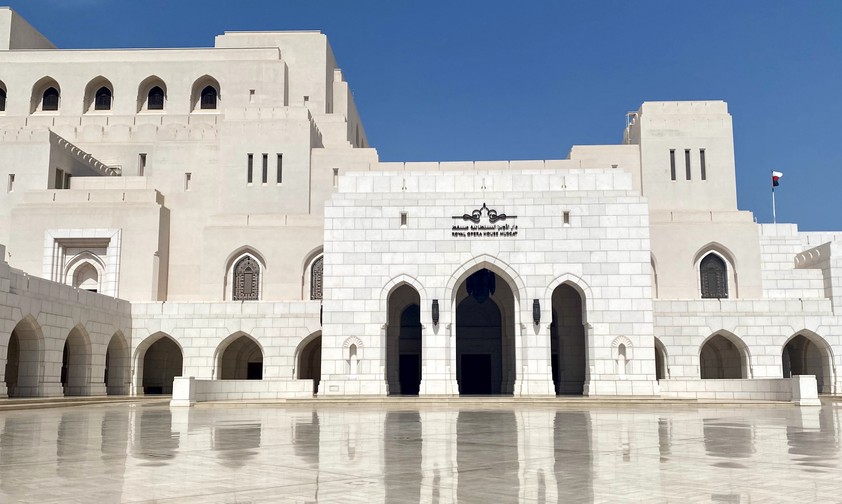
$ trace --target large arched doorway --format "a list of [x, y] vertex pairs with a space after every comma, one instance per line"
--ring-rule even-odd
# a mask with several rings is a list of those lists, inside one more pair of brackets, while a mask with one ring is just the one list
[[551, 352], [552, 356], [552, 372], [555, 389], [557, 394], [583, 394], [586, 377], [586, 338], [584, 322], [583, 297], [575, 287], [565, 283], [555, 288], [552, 295]]
[[407, 284], [403, 284], [394, 289], [388, 297], [387, 347], [387, 373], [389, 394], [415, 395], [419, 393], [421, 377], [421, 334], [420, 311], [420, 295], [414, 288]]
[[183, 368], [183, 355], [180, 347], [173, 339], [166, 335], [162, 335], [149, 343], [145, 343], [139, 350], [140, 357], [137, 367], [143, 370], [139, 380], [142, 392], [147, 395], [164, 394], [172, 394], [174, 377], [182, 376]]
[[317, 395], [321, 374], [321, 358], [322, 342], [321, 333], [317, 332], [305, 341], [298, 354], [297, 371], [298, 379], [309, 379], [313, 380], [313, 393]]
[[112, 337], [107, 347], [106, 354], [104, 380], [107, 395], [127, 395], [129, 392], [130, 363], [128, 346], [121, 332], [117, 332]]
[[25, 397], [35, 397], [39, 395], [39, 389], [41, 378], [41, 371], [43, 356], [43, 336], [40, 326], [32, 317], [28, 316], [19, 322], [12, 331], [7, 348], [7, 356], [5, 368], [5, 381], [8, 397], [12, 398]]
[[729, 335], [717, 334], [708, 339], [703, 345], [700, 351], [700, 374], [702, 379], [744, 379], [748, 377], [748, 358], [747, 351], [742, 343], [738, 338]]
[[69, 332], [64, 345], [61, 372], [61, 382], [65, 396], [81, 396], [90, 395], [91, 371], [91, 350], [89, 336], [82, 326], [78, 325]]
[[832, 393], [833, 380], [830, 350], [826, 342], [816, 335], [808, 333], [799, 333], [787, 341], [782, 350], [782, 372], [784, 378], [790, 378], [795, 375], [815, 375], [817, 382], [818, 393]]
[[513, 394], [515, 378], [515, 305], [513, 290], [505, 280], [497, 281], [497, 275], [489, 269], [480, 269], [467, 277], [456, 291], [456, 352], [457, 378], [460, 394], [466, 395], [481, 394]]
[[217, 374], [218, 378], [224, 380], [263, 380], [263, 351], [258, 342], [248, 335], [240, 333], [233, 335], [221, 344], [218, 351]]

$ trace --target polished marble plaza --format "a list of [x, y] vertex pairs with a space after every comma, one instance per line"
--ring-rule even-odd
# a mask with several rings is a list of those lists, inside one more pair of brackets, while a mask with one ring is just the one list
[[675, 406], [542, 405], [455, 403], [439, 406], [403, 404], [378, 405], [224, 406], [171, 409], [163, 403], [136, 403], [0, 412], [0, 502], [164, 502], [211, 503], [258, 502], [427, 503], [466, 502], [489, 503], [518, 502], [842, 502], [841, 409], [831, 402], [820, 408], [765, 405], [732, 408]]

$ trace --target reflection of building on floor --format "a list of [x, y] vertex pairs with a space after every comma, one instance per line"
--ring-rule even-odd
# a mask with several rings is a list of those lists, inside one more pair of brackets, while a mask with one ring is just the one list
[[813, 375], [822, 394], [838, 394], [842, 361], [842, 232], [801, 232], [794, 224], [757, 224], [750, 212], [738, 210], [732, 117], [723, 101], [647, 102], [628, 115], [620, 144], [574, 146], [563, 160], [382, 163], [367, 136], [350, 89], [324, 35], [317, 32], [226, 32], [210, 48], [122, 50], [59, 50], [12, 10], [0, 7], [0, 175], [7, 188], [0, 207], [0, 398], [174, 393], [176, 406], [199, 401], [369, 395], [653, 396], [801, 401]]
[[[800, 471], [800, 492], [809, 500], [823, 500], [822, 487], [835, 488], [832, 469], [840, 465], [840, 411], [835, 408], [740, 408], [740, 412], [716, 408], [630, 411], [602, 406], [583, 411], [521, 406], [465, 409], [405, 406], [401, 411], [363, 407], [275, 408], [169, 408], [150, 404], [122, 405], [64, 410], [51, 409], [0, 417], [0, 501], [86, 499], [102, 502], [137, 499], [182, 500], [199, 496], [212, 500], [236, 493], [239, 499], [283, 498], [301, 501], [341, 500], [349, 491], [372, 502], [461, 502], [479, 495], [497, 502], [586, 502], [644, 495], [649, 499], [708, 494], [740, 500], [766, 501], [782, 495], [778, 482], [792, 481], [792, 471]], [[713, 478], [737, 469], [743, 471], [744, 479]], [[768, 485], [754, 485], [757, 477], [768, 477]]]

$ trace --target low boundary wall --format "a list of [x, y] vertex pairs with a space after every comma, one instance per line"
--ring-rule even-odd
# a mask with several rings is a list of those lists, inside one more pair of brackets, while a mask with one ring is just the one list
[[659, 381], [661, 397], [676, 398], [725, 400], [760, 400], [793, 402], [800, 405], [819, 405], [816, 378], [812, 375], [798, 375], [791, 378], [765, 379], [700, 379], [690, 380], [672, 379]]
[[233, 400], [272, 400], [294, 398], [313, 398], [313, 380], [309, 379], [291, 380], [211, 380], [197, 379], [193, 377], [175, 377], [173, 384], [173, 393], [170, 406], [191, 406], [198, 402]]

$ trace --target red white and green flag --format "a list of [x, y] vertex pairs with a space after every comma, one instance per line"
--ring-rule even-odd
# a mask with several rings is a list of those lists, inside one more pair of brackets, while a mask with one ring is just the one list
[[783, 173], [778, 171], [772, 171], [772, 187], [778, 187], [779, 185], [779, 180], [783, 177]]

